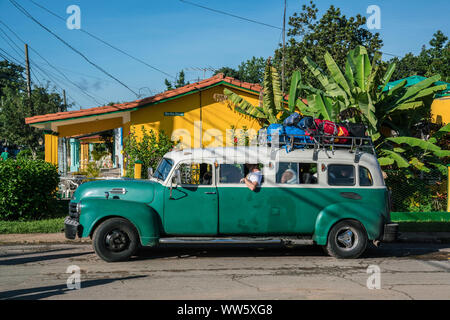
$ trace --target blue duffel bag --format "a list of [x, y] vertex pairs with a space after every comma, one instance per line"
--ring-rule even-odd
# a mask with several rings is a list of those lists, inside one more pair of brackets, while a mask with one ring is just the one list
[[286, 145], [288, 145], [291, 140], [292, 135], [293, 136], [295, 145], [294, 144], [293, 148], [302, 148], [305, 146], [301, 144], [303, 143], [307, 143], [311, 142], [311, 140], [310, 136], [306, 134], [304, 130], [299, 128], [295, 126], [286, 126], [284, 129], [286, 136], [287, 142], [286, 140]]
[[285, 127], [282, 126], [284, 125], [278, 124], [270, 124], [267, 129], [267, 140], [268, 142], [272, 142], [272, 135], [277, 134], [279, 135], [279, 143], [284, 142], [285, 134]]

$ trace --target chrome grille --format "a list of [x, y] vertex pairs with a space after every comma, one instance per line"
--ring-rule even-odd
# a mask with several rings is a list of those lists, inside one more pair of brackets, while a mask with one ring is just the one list
[[77, 207], [77, 203], [73, 202], [70, 202], [69, 205], [69, 216], [73, 218], [79, 218], [79, 213]]

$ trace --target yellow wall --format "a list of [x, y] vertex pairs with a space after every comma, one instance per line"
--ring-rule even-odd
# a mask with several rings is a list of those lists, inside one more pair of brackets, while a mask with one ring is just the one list
[[119, 118], [114, 118], [101, 120], [89, 121], [89, 118], [84, 119], [80, 119], [80, 123], [73, 124], [69, 125], [61, 126], [58, 127], [58, 133], [60, 137], [67, 137], [97, 132], [109, 130], [121, 127], [122, 125], [122, 117], [117, 117]]
[[58, 136], [50, 134], [46, 134], [44, 135], [45, 141], [44, 139], [45, 147], [45, 161], [57, 165], [58, 163]]
[[432, 104], [431, 107], [432, 118], [434, 122], [441, 124], [446, 124], [450, 123], [450, 97], [442, 97], [444, 98], [435, 99]]
[[[163, 130], [174, 139], [179, 139], [184, 147], [206, 147], [223, 146], [227, 141], [227, 135], [233, 126], [238, 129], [242, 129], [245, 126], [255, 134], [260, 128], [257, 121], [234, 110], [234, 107], [227, 102], [219, 102], [214, 99], [214, 96], [223, 95], [224, 85], [219, 86], [207, 89], [203, 91], [189, 94], [183, 97], [137, 110], [131, 113], [131, 129], [135, 132], [138, 137], [142, 136], [142, 125], [147, 130]], [[248, 93], [245, 91], [233, 88], [232, 90], [243, 97], [252, 104], [257, 105], [259, 97], [256, 93]], [[185, 116], [165, 116], [163, 112], [183, 112]], [[229, 144], [232, 144], [231, 139], [228, 139]]]

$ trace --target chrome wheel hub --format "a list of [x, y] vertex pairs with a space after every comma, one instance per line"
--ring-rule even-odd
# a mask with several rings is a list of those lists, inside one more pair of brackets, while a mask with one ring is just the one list
[[346, 249], [350, 249], [354, 247], [357, 243], [358, 239], [357, 240], [357, 236], [351, 229], [345, 228], [347, 229], [342, 229], [338, 231], [337, 236], [337, 244], [342, 248]]

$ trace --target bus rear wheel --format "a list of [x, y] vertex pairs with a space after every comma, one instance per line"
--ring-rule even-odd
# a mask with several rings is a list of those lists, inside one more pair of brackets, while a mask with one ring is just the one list
[[353, 220], [345, 220], [337, 223], [332, 227], [328, 235], [328, 239], [327, 244], [324, 248], [327, 254], [336, 258], [347, 259], [358, 258], [365, 252], [368, 242], [367, 234], [364, 228], [360, 222]]

